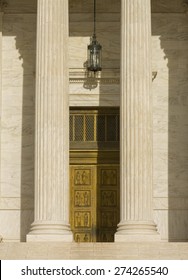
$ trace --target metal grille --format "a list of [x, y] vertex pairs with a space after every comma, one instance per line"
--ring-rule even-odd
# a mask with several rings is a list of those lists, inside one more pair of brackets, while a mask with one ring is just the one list
[[74, 136], [73, 141], [84, 141], [84, 116], [82, 115], [78, 115], [75, 117], [73, 117], [74, 131]]
[[70, 132], [69, 137], [70, 137], [70, 141], [73, 141], [74, 138], [73, 133], [73, 117], [74, 116], [70, 115], [69, 120], [69, 128]]
[[117, 111], [113, 113], [114, 112], [101, 112], [97, 110], [89, 111], [80, 110], [80, 112], [77, 110], [71, 110], [70, 115], [70, 142], [74, 143], [75, 142], [88, 142], [96, 143], [119, 142], [119, 115]]
[[106, 119], [105, 115], [98, 115], [97, 117], [96, 115], [97, 122], [96, 131], [97, 135], [97, 139], [96, 140], [100, 142], [102, 141], [102, 142], [106, 140]]
[[117, 127], [116, 116], [112, 115], [108, 115], [106, 118], [106, 123], [107, 129], [106, 127], [107, 135], [106, 134], [107, 141], [117, 141]]
[[95, 139], [95, 125], [94, 127], [95, 121], [95, 116], [93, 115], [85, 115], [85, 141], [94, 141]]

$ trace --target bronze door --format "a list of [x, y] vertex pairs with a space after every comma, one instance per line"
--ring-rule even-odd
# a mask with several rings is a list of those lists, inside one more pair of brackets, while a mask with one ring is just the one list
[[114, 236], [119, 220], [119, 112], [118, 108], [98, 108], [70, 108], [70, 123], [69, 127], [70, 131], [70, 220], [71, 228], [74, 234], [75, 241], [80, 242], [110, 242], [114, 241]]
[[70, 165], [70, 183], [71, 187], [70, 204], [71, 205], [70, 218], [71, 228], [73, 232], [75, 242], [114, 242], [114, 235], [116, 231], [119, 220], [119, 166], [116, 164], [100, 164], [98, 165]]

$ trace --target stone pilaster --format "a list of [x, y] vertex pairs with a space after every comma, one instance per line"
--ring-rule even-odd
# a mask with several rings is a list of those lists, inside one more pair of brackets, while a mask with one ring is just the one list
[[157, 240], [158, 236], [156, 226], [153, 221], [152, 190], [152, 112], [151, 89], [152, 76], [151, 63], [151, 19], [150, 0], [121, 0], [121, 94], [120, 105], [121, 139], [121, 158], [120, 163], [121, 171], [120, 175], [121, 195], [121, 218], [115, 238], [115, 241], [142, 241]]
[[27, 241], [72, 241], [72, 235], [69, 223], [69, 127], [68, 72], [68, 0], [38, 0], [37, 33], [37, 55], [36, 78], [36, 106], [35, 141], [35, 218], [34, 222], [31, 226], [30, 232], [27, 236]]

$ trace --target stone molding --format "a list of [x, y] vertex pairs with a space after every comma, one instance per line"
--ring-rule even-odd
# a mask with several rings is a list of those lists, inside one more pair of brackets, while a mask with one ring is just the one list
[[[94, 81], [101, 84], [120, 84], [120, 69], [109, 69], [101, 70], [103, 71], [95, 74], [91, 73], [90, 73], [85, 69], [78, 69], [74, 68], [76, 69], [69, 69], [69, 83], [72, 84], [83, 83], [91, 81], [91, 83]], [[152, 71], [152, 81], [154, 81], [156, 79], [157, 75], [157, 71]]]

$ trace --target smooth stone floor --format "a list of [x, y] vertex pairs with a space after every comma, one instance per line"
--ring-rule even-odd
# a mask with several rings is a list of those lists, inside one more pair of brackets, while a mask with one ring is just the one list
[[51, 244], [43, 243], [0, 243], [0, 259], [3, 260], [33, 260], [37, 259], [44, 260], [69, 260], [73, 259], [74, 260], [78, 259], [83, 260], [83, 259], [88, 260], [94, 259], [111, 260], [139, 260], [143, 259], [152, 260], [188, 260], [188, 243], [160, 243], [155, 243], [86, 243], [49, 243]]

